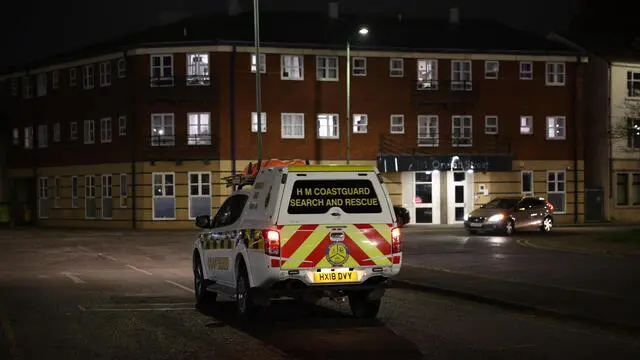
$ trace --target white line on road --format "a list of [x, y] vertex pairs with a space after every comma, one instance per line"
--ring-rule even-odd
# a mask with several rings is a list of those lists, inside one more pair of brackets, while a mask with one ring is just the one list
[[183, 307], [179, 308], [178, 307], [174, 308], [103, 308], [85, 309], [86, 312], [91, 312], [112, 311], [176, 311], [193, 310], [196, 308], [192, 307]]
[[86, 310], [86, 308], [81, 305], [77, 305], [77, 307], [81, 312], [85, 312]]
[[109, 255], [108, 255], [101, 253], [96, 254], [100, 257], [105, 258], [109, 260], [114, 261], [114, 262], [118, 260], [117, 259]]
[[83, 246], [77, 246], [77, 248], [83, 251], [87, 252], [91, 252], [91, 250]]
[[126, 266], [133, 270], [149, 275], [153, 275], [152, 273], [143, 269], [141, 269], [129, 264], [126, 265]]
[[68, 278], [77, 284], [82, 284], [86, 282], [77, 276], [68, 272], [62, 272], [60, 274]]
[[192, 293], [196, 292], [192, 289], [178, 283], [170, 280], [165, 280], [165, 282], [166, 282], [177, 287]]

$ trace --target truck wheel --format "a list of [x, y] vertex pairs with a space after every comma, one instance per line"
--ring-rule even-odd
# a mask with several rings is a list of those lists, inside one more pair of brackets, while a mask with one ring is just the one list
[[217, 297], [217, 293], [211, 292], [206, 289], [206, 281], [204, 275], [201, 261], [199, 256], [195, 255], [193, 259], [194, 285], [196, 308], [202, 309], [208, 306], [212, 306], [215, 302]]
[[250, 290], [249, 280], [246, 269], [243, 265], [239, 270], [236, 282], [236, 311], [240, 320], [245, 321], [254, 319], [258, 315], [260, 314], [264, 307], [256, 305]]
[[369, 318], [371, 319], [376, 317], [379, 311], [381, 304], [381, 299], [373, 300], [368, 299], [369, 291], [363, 292], [357, 292], [349, 295], [349, 303], [353, 316], [357, 318]]

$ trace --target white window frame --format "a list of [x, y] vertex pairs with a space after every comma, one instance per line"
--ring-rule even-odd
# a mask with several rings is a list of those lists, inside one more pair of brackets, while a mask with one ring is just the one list
[[[317, 139], [340, 139], [340, 127], [339, 114], [335, 113], [319, 113], [316, 117], [316, 127]], [[324, 127], [326, 129], [327, 135], [321, 135]], [[326, 122], [326, 124], [323, 123]]]
[[640, 71], [627, 70], [627, 98], [640, 98]]
[[78, 123], [75, 121], [71, 122], [70, 123], [70, 140], [77, 140], [78, 138]]
[[564, 86], [566, 82], [566, 62], [546, 62], [545, 67], [545, 85], [550, 86]]
[[83, 66], [83, 89], [93, 89], [95, 86], [95, 74], [94, 67], [93, 63], [88, 65]]
[[[567, 131], [566, 116], [547, 116], [545, 124], [545, 135], [547, 140], [565, 140]], [[557, 133], [560, 132], [560, 134]]]
[[38, 125], [37, 142], [38, 140], [38, 148], [47, 148], [48, 146], [48, 125], [44, 124], [40, 124], [42, 125]]
[[[520, 186], [521, 193], [525, 196], [533, 196], [535, 192], [534, 187], [534, 171], [530, 170], [522, 170], [520, 176], [520, 182], [521, 188]], [[531, 176], [530, 179], [530, 184], [531, 191], [525, 191], [525, 174], [529, 174]]]
[[[499, 117], [496, 115], [486, 115], [485, 118], [484, 130], [485, 134], [490, 135], [495, 135], [499, 134]], [[495, 121], [495, 124], [490, 124], [490, 122], [492, 122]]]
[[[151, 174], [152, 178], [152, 220], [157, 221], [170, 221], [176, 219], [176, 194], [175, 196], [176, 181], [175, 172], [154, 172]], [[155, 198], [173, 198], [174, 202], [173, 217], [156, 217], [155, 208]], [[155, 189], [157, 185], [162, 186], [162, 195], [156, 195]], [[171, 175], [173, 180], [171, 184], [167, 184], [166, 179], [166, 175]], [[155, 182], [158, 175], [162, 175], [162, 183], [158, 184]], [[172, 187], [172, 195], [166, 195], [167, 191], [166, 192], [167, 186]]]
[[392, 77], [396, 77], [400, 78], [404, 77], [404, 59], [402, 58], [390, 58], [389, 61], [389, 76]]
[[126, 136], [127, 132], [127, 117], [123, 115], [122, 115], [118, 117], [118, 127], [119, 131], [118, 132], [119, 136]]
[[75, 87], [77, 84], [77, 72], [76, 68], [73, 68], [69, 69], [69, 86], [71, 87]]
[[[500, 70], [500, 62], [496, 60], [485, 60], [484, 65], [485, 79], [497, 79], [499, 78]], [[491, 68], [495, 66], [495, 69]]]
[[210, 71], [210, 54], [206, 52], [200, 52], [196, 53], [190, 53], [186, 54], [186, 86], [206, 86], [210, 85], [211, 78]]
[[[174, 77], [175, 75], [173, 54], [156, 54], [154, 55], [150, 55], [149, 59], [150, 63], [150, 87], [174, 87]], [[165, 65], [164, 62], [165, 59], [170, 59], [170, 65]], [[154, 60], [159, 58], [159, 65], [154, 65]], [[154, 70], [158, 69], [158, 75], [156, 78], [154, 75]]]
[[[258, 122], [257, 113], [252, 111], [251, 116], [251, 124], [250, 129], [252, 133], [257, 133], [258, 127]], [[267, 113], [265, 112], [261, 112], [261, 118], [260, 116], [261, 126], [261, 132], [266, 134], [267, 130]]]
[[533, 80], [533, 62], [531, 61], [520, 61], [519, 64], [519, 79], [522, 80]]
[[24, 99], [28, 99], [33, 98], [33, 85], [31, 79], [27, 76], [26, 76], [22, 78], [22, 96]]
[[191, 112], [187, 114], [187, 144], [191, 146], [194, 145], [211, 145], [212, 141], [211, 113], [207, 112]]
[[[356, 56], [357, 57], [352, 57], [351, 62], [352, 60], [352, 76], [367, 76], [367, 59], [366, 57]], [[362, 62], [361, 64], [357, 64], [357, 62]]]
[[100, 121], [100, 135], [101, 143], [111, 143], [112, 141], [112, 126], [113, 128], [112, 119], [109, 117], [105, 118], [101, 118]]
[[[195, 198], [208, 198], [210, 203], [208, 215], [212, 215], [212, 173], [210, 172], [187, 172], [188, 182], [188, 216], [190, 220], [195, 220], [196, 217], [191, 217], [192, 201]], [[197, 186], [198, 191], [198, 195], [192, 195], [191, 190], [192, 186]], [[209, 179], [208, 185], [202, 181], [202, 175], [208, 175]], [[208, 195], [202, 195], [204, 186], [208, 187]], [[198, 179], [197, 183], [192, 183], [192, 175], [196, 175]]]
[[57, 70], [55, 70], [51, 72], [51, 83], [52, 89], [58, 89], [59, 87], [59, 71]]
[[[473, 120], [472, 116], [468, 115], [452, 115], [452, 126], [451, 139], [453, 147], [471, 147], [473, 144]], [[469, 131], [469, 136], [465, 137], [461, 136], [457, 138], [455, 136], [455, 131], [458, 127], [463, 135], [464, 131], [467, 127]], [[459, 126], [455, 125], [457, 119], [461, 122]], [[468, 120], [468, 124], [464, 124], [465, 121]]]
[[48, 181], [48, 177], [39, 177], [38, 188], [39, 189], [38, 196], [38, 219], [48, 219], [48, 214], [43, 213], [43, 203], [48, 206], [48, 194], [49, 190]]
[[[281, 55], [281, 80], [304, 80], [304, 55], [290, 55]], [[294, 59], [297, 59], [298, 65], [296, 65]], [[298, 76], [295, 76], [297, 72]]]
[[79, 189], [78, 176], [72, 176], [71, 179], [71, 208], [77, 208], [78, 206], [78, 191]]
[[[111, 220], [113, 217], [113, 179], [112, 174], [103, 174], [101, 177], [101, 219], [107, 220]], [[111, 212], [112, 212], [111, 216], [105, 216], [105, 204], [106, 199], [111, 201]]]
[[[305, 139], [305, 117], [304, 113], [281, 113], [281, 139]], [[294, 129], [302, 129], [302, 135], [296, 135]], [[290, 133], [288, 134], [287, 130], [291, 130]], [[288, 119], [289, 123], [286, 123]]]
[[24, 148], [27, 149], [33, 149], [34, 145], [34, 130], [32, 126], [29, 126], [24, 128]]
[[417, 59], [416, 62], [417, 75], [416, 88], [418, 90], [437, 90], [439, 86], [438, 79], [438, 71], [439, 65], [437, 59]]
[[[472, 65], [473, 65], [471, 60], [451, 60], [451, 91], [470, 91], [473, 89], [472, 82], [473, 77], [472, 70]], [[468, 64], [468, 69], [463, 69], [467, 66]], [[460, 65], [458, 69], [456, 65]]]
[[14, 128], [12, 132], [12, 141], [13, 145], [20, 145], [21, 140], [20, 135], [20, 129], [18, 128]]
[[[556, 205], [555, 207], [556, 209], [555, 214], [567, 214], [567, 191], [566, 193], [567, 185], [567, 174], [566, 170], [547, 170], [547, 176], [546, 180], [547, 184], [547, 194], [563, 194], [564, 203], [563, 206], [564, 211], [558, 211]], [[559, 182], [564, 184], [564, 191], [559, 191], [557, 190]], [[564, 181], [558, 181], [558, 176], [561, 172], [564, 176], [563, 177]], [[554, 173], [554, 181], [549, 181], [549, 174]], [[549, 184], [554, 184], [554, 189], [556, 190], [550, 191], [549, 188]], [[547, 200], [549, 200], [548, 197], [547, 195]]]
[[61, 191], [62, 193], [61, 184], [61, 178], [56, 176], [54, 179], [53, 193], [54, 197], [54, 208], [60, 208], [61, 206]]
[[[519, 129], [520, 129], [519, 133], [522, 135], [533, 135], [534, 133], [533, 120], [533, 116], [529, 115], [521, 115], [520, 118], [520, 124]], [[526, 130], [524, 130], [528, 128], [529, 129], [528, 133]]]
[[47, 73], [41, 73], [36, 76], [36, 96], [39, 97], [46, 96], [47, 94], [48, 81], [47, 80]]
[[[339, 81], [339, 60], [338, 56], [321, 56], [319, 54], [316, 58], [316, 81]], [[335, 69], [335, 77], [331, 77], [330, 72]], [[332, 61], [335, 62], [335, 66], [332, 66], [328, 63]]]
[[[391, 114], [390, 117], [390, 134], [404, 134], [405, 132], [405, 128], [404, 115], [402, 114]], [[402, 129], [398, 130], [394, 130], [395, 127], [399, 127]], [[395, 122], [398, 121], [400, 122]]]
[[[262, 74], [266, 73], [266, 54], [264, 53], [260, 53], [260, 73]], [[251, 73], [255, 73], [256, 71], [257, 64], [256, 63], [256, 54], [251, 52], [250, 57], [250, 69]]]
[[111, 85], [111, 61], [107, 61], [105, 62], [101, 62], [99, 65], [99, 70], [100, 86], [102, 87], [106, 87]]
[[[175, 146], [175, 118], [174, 113], [153, 113], [150, 117], [150, 128], [151, 140], [150, 142], [151, 146]], [[158, 134], [154, 134], [154, 119], [162, 119], [162, 129], [158, 130]], [[167, 134], [163, 133], [169, 128], [171, 129], [171, 134]]]
[[[417, 115], [417, 145], [420, 147], [439, 147], [439, 115]], [[423, 121], [425, 124], [423, 125]]]
[[366, 114], [353, 114], [352, 117], [352, 132], [355, 134], [366, 134], [368, 131], [368, 115]]
[[[97, 206], [95, 202], [97, 192], [96, 191], [96, 175], [85, 175], [85, 219], [97, 219]], [[87, 212], [88, 209], [87, 202], [92, 199], [94, 201], [94, 205], [96, 213], [92, 218]]]
[[119, 207], [122, 208], [127, 208], [128, 206], [128, 188], [129, 184], [128, 175], [127, 173], [121, 173], [119, 177], [120, 181], [119, 182]]
[[93, 120], [84, 120], [83, 127], [83, 136], [84, 144], [95, 144], [96, 139], [95, 132], [95, 121]]
[[127, 70], [126, 62], [125, 58], [119, 58], [116, 63], [117, 71], [118, 78], [125, 78], [126, 76], [126, 68]]
[[54, 123], [53, 130], [53, 141], [56, 142], [60, 142], [61, 140], [61, 125], [58, 121], [57, 123]]

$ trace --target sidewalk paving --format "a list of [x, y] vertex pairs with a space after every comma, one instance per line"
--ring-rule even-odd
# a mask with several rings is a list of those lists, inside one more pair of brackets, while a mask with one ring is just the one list
[[629, 229], [625, 230], [616, 229], [616, 232], [625, 231], [630, 231], [631, 236], [635, 236], [636, 231], [638, 238], [631, 241], [612, 241], [611, 237], [615, 235], [612, 228], [609, 232], [605, 231], [576, 235], [571, 235], [560, 237], [545, 237], [543, 236], [517, 239], [518, 243], [524, 246], [543, 249], [591, 254], [595, 254], [619, 256], [640, 256], [640, 226], [634, 230]]
[[394, 280], [394, 287], [407, 288], [423, 291], [428, 291], [517, 310], [614, 329], [627, 332], [640, 333], [640, 299], [629, 298], [617, 295], [578, 290], [566, 289], [559, 287], [541, 285], [463, 274], [423, 267], [403, 265], [400, 273]]

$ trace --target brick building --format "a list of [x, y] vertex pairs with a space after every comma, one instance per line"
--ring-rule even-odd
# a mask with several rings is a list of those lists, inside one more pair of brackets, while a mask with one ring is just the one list
[[[449, 19], [426, 19], [330, 17], [326, 14], [267, 12], [261, 15], [261, 65], [264, 158], [301, 159], [324, 163], [376, 164], [383, 173], [394, 203], [405, 205], [416, 223], [441, 224], [461, 222], [465, 213], [496, 195], [531, 193], [550, 198], [558, 210], [557, 222], [581, 222], [583, 217], [583, 157], [581, 99], [581, 59], [577, 51], [485, 20], [460, 19], [453, 10]], [[230, 191], [220, 179], [257, 159], [257, 128], [255, 98], [255, 60], [251, 13], [233, 16], [219, 15], [186, 20], [11, 71], [2, 75], [2, 104], [12, 135], [7, 169], [15, 217], [24, 223], [26, 214], [46, 226], [78, 226], [160, 228], [191, 227], [194, 215], [214, 211]], [[351, 42], [351, 124], [346, 124], [345, 41]], [[366, 25], [370, 33], [360, 37], [357, 29]], [[349, 130], [351, 147], [347, 157], [346, 135]]]

